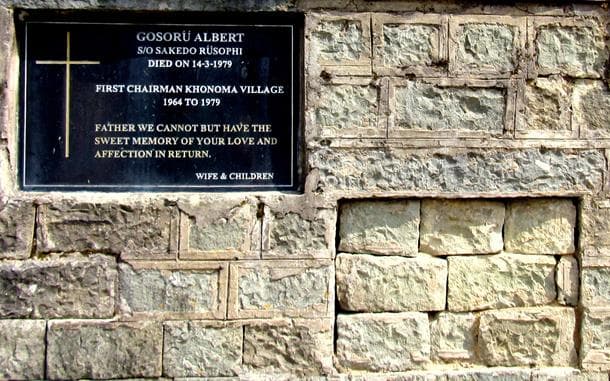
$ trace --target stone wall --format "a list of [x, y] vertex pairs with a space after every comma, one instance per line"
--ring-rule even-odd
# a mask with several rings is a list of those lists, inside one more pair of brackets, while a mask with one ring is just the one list
[[[0, 0], [0, 129], [0, 379], [113, 379], [117, 378], [251, 380], [609, 380], [610, 363], [610, 211], [608, 157], [610, 147], [609, 26], [607, 0], [572, 4], [468, 5], [463, 2], [363, 1], [210, 1], [68, 1]], [[15, 8], [301, 12], [305, 13], [304, 116], [305, 185], [303, 194], [257, 193], [163, 193], [21, 192], [16, 185], [18, 125], [18, 58], [13, 16]]]

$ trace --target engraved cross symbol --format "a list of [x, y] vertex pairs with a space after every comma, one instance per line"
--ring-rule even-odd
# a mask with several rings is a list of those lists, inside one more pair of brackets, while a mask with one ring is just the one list
[[70, 38], [70, 32], [66, 31], [66, 57], [65, 61], [57, 60], [36, 60], [36, 64], [54, 64], [65, 65], [66, 72], [65, 79], [65, 158], [69, 158], [70, 150], [69, 148], [70, 132], [70, 67], [75, 64], [84, 65], [91, 65], [100, 64], [100, 61], [87, 61], [83, 60], [79, 61], [71, 61]]

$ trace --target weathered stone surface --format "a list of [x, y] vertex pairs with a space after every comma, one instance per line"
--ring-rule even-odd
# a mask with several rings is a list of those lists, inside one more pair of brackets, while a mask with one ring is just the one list
[[23, 380], [30, 379], [44, 379], [45, 355], [45, 343], [46, 323], [42, 320], [0, 320], [0, 377], [3, 379]]
[[589, 255], [602, 256], [610, 256], [610, 234], [607, 233], [610, 231], [610, 200], [603, 199], [599, 200], [594, 200], [590, 198], [585, 198], [580, 204], [579, 216], [580, 224], [579, 222], [580, 243], [581, 247], [585, 248]]
[[14, 31], [12, 17], [12, 11], [4, 7], [0, 7], [0, 51], [4, 52], [0, 58], [0, 139], [7, 139], [9, 136], [9, 122], [10, 114], [8, 102], [9, 96], [8, 84], [9, 80], [9, 69], [13, 52], [14, 40]]
[[592, 267], [590, 268], [583, 268], [581, 273], [582, 283], [582, 304], [587, 307], [610, 307], [610, 268], [604, 267]]
[[591, 308], [584, 311], [581, 329], [581, 347], [580, 351], [581, 365], [584, 369], [598, 371], [610, 371], [610, 308]]
[[482, 70], [500, 73], [510, 72], [514, 70], [515, 66], [513, 54], [514, 48], [514, 42], [516, 30], [513, 26], [494, 23], [466, 23], [459, 26], [458, 39], [458, 43], [456, 55], [457, 60], [456, 64], [465, 72], [478, 72]]
[[580, 127], [581, 133], [587, 137], [593, 137], [606, 138], [610, 137], [610, 92], [607, 85], [602, 81], [580, 80], [574, 85], [573, 102], [574, 123]]
[[486, 309], [543, 305], [553, 302], [556, 298], [555, 273], [555, 259], [551, 256], [524, 255], [503, 254], [484, 256], [457, 256], [448, 258], [449, 269], [448, 284], [448, 310], [453, 311], [474, 311]]
[[430, 328], [431, 332], [431, 349], [432, 359], [436, 361], [447, 362], [474, 362], [475, 358], [476, 337], [478, 329], [478, 322], [476, 316], [471, 313], [459, 313], [441, 312], [436, 317], [431, 320]]
[[237, 375], [242, 361], [242, 326], [210, 326], [209, 323], [194, 321], [171, 321], [164, 324], [163, 367], [165, 376], [172, 377], [207, 377], [233, 376]]
[[160, 377], [163, 333], [161, 324], [156, 322], [133, 322], [129, 323], [98, 321], [60, 321], [50, 322], [47, 336], [47, 376], [51, 379], [76, 379], [81, 378], [106, 379], [140, 377]]
[[0, 262], [0, 316], [5, 318], [10, 317], [33, 318], [100, 318], [113, 316], [115, 307], [115, 290], [117, 282], [117, 275], [115, 259], [109, 256], [97, 255], [86, 256], [75, 255], [44, 260], [8, 261]]
[[346, 254], [338, 254], [336, 261], [336, 276], [337, 298], [341, 307], [345, 310], [367, 312], [422, 311], [439, 311], [445, 309], [447, 272], [447, 261], [442, 259], [424, 256], [413, 258], [391, 257], [379, 257], [368, 255]]
[[575, 257], [567, 256], [562, 256], [557, 265], [556, 275], [557, 289], [557, 299], [560, 304], [570, 306], [577, 306], [579, 298], [579, 270], [578, 261]]
[[321, 87], [319, 97], [316, 101], [315, 119], [317, 124], [322, 128], [322, 135], [331, 135], [341, 136], [341, 130], [359, 128], [367, 129], [372, 128], [376, 128], [377, 120], [378, 98], [378, 88], [372, 84], [368, 85], [332, 84]]
[[171, 241], [172, 224], [177, 228], [177, 213], [174, 209], [153, 203], [128, 205], [105, 203], [66, 203], [54, 205], [42, 205], [39, 209], [39, 223], [37, 233], [38, 250], [42, 252], [50, 252], [91, 251], [120, 254], [130, 257], [147, 257], [156, 258], [173, 257]]
[[383, 42], [383, 48], [382, 52], [384, 65], [396, 67], [423, 65], [431, 65], [437, 61], [437, 54], [440, 29], [441, 25], [417, 24], [400, 24], [385, 24], [382, 26]]
[[361, 20], [355, 19], [343, 18], [345, 19], [325, 20], [319, 22], [316, 29], [311, 32], [312, 40], [311, 44], [312, 50], [318, 55], [318, 61], [339, 64], [339, 63], [346, 64], [359, 60], [368, 53], [364, 39], [363, 26]]
[[388, 191], [403, 191], [486, 192], [512, 192], [591, 191], [601, 189], [603, 182], [603, 172], [606, 165], [603, 153], [598, 150], [527, 149], [516, 150], [464, 149], [423, 151], [403, 149], [355, 149], [335, 149], [321, 148], [312, 152], [309, 158], [310, 165], [317, 177], [317, 182], [314, 187], [324, 192], [335, 191], [355, 192]]
[[576, 207], [571, 199], [527, 199], [512, 202], [508, 204], [504, 230], [505, 250], [511, 252], [529, 254], [571, 254], [575, 252], [575, 235]]
[[29, 257], [31, 253], [34, 234], [35, 212], [35, 206], [30, 202], [9, 202], [0, 209], [0, 259], [24, 259]]
[[430, 360], [430, 336], [428, 318], [426, 313], [407, 312], [409, 313], [397, 313], [337, 315], [337, 328], [336, 354], [338, 362], [337, 366], [346, 371], [359, 370], [377, 372], [394, 372], [420, 368]]
[[408, 81], [403, 85], [394, 87], [394, 128], [399, 129], [436, 131], [441, 130], [459, 130], [482, 131], [501, 134], [504, 127], [504, 117], [506, 110], [505, 92], [502, 88], [458, 87], [444, 87], [420, 81]]
[[331, 278], [333, 275], [331, 261], [318, 260], [320, 261], [270, 261], [232, 264], [230, 271], [231, 281], [229, 301], [229, 318], [285, 316], [290, 317], [325, 317], [330, 313], [329, 304], [332, 300]]
[[420, 251], [436, 255], [461, 254], [477, 254], [496, 253], [502, 250], [503, 245], [502, 238], [502, 227], [504, 219], [505, 208], [503, 203], [494, 201], [452, 200], [443, 200], [423, 199], [421, 207]]
[[173, 268], [166, 266], [162, 268], [150, 268], [155, 265], [144, 267], [134, 267], [126, 263], [120, 263], [119, 268], [121, 309], [126, 313], [131, 314], [144, 313], [155, 314], [171, 313], [198, 314], [210, 317], [220, 317], [219, 315], [224, 309], [221, 302], [226, 294], [226, 275], [222, 274], [223, 268], [219, 265], [212, 264], [206, 268]]
[[591, 77], [596, 78], [602, 75], [607, 54], [605, 54], [604, 34], [601, 28], [597, 27], [573, 26], [564, 26], [556, 24], [549, 24], [538, 27], [535, 41], [536, 61], [540, 74], [551, 74], [560, 73], [576, 77]]
[[539, 308], [522, 308], [483, 312], [480, 316], [479, 337], [479, 353], [483, 362], [490, 366], [568, 366], [575, 365], [576, 359], [576, 351], [574, 345], [575, 315], [574, 309], [562, 307], [543, 307]]
[[567, 81], [558, 75], [544, 78], [540, 77], [528, 82], [525, 84], [524, 93], [523, 111], [517, 114], [519, 121], [519, 128], [520, 132], [536, 131], [549, 131], [558, 132], [570, 130], [571, 88]]
[[607, 381], [608, 377], [607, 373], [604, 375], [598, 374], [581, 372], [579, 369], [571, 368], [564, 368], [552, 367], [550, 368], [533, 369], [532, 374], [531, 381]]
[[340, 213], [339, 250], [347, 252], [360, 253], [372, 253], [384, 255], [398, 255], [413, 256], [418, 253], [418, 247], [420, 216], [420, 201], [356, 201], [341, 205]]
[[496, 367], [498, 368], [465, 369], [462, 370], [446, 371], [446, 381], [496, 381], [500, 380], [505, 381], [531, 381], [531, 371], [528, 369]]
[[246, 325], [244, 331], [244, 343], [243, 362], [245, 366], [251, 370], [262, 371], [266, 373], [287, 373], [295, 375], [311, 375], [328, 374], [332, 367], [333, 335], [330, 321], [326, 319], [322, 320], [269, 320]]

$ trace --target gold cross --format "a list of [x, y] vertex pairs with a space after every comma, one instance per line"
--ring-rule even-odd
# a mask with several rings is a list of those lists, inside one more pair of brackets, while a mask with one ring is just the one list
[[70, 54], [70, 32], [66, 31], [66, 61], [48, 60], [36, 60], [36, 64], [60, 64], [66, 66], [65, 87], [65, 97], [66, 101], [65, 106], [65, 157], [68, 158], [70, 153], [69, 145], [70, 133], [70, 94], [70, 65], [75, 64], [95, 65], [101, 63], [98, 61], [71, 61]]

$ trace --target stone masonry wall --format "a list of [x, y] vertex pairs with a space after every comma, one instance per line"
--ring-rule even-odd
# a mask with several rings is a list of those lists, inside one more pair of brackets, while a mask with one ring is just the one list
[[[171, 0], [160, 2], [134, 0], [80, 1], [0, 0], [0, 115], [0, 379], [340, 380], [410, 380], [610, 380], [610, 158], [609, 21], [607, 1], [505, 4], [463, 2], [274, 0], [234, 1]], [[304, 115], [304, 193], [166, 193], [22, 192], [17, 188], [19, 67], [14, 17], [18, 8], [280, 12], [301, 12], [305, 14]]]

